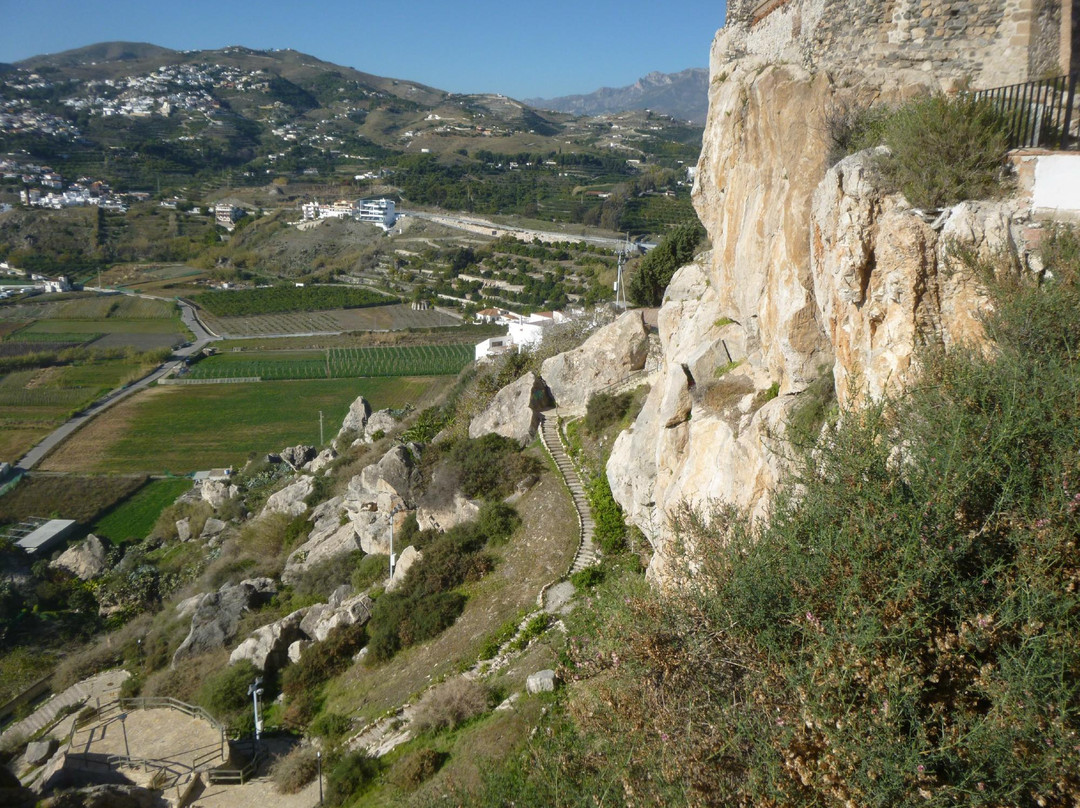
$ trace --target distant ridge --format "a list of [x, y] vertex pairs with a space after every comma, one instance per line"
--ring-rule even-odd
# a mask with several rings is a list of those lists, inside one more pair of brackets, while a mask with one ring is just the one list
[[525, 103], [538, 108], [581, 115], [594, 115], [646, 109], [704, 125], [708, 107], [708, 70], [703, 68], [691, 68], [680, 72], [668, 74], [653, 71], [630, 86], [618, 88], [602, 88], [591, 93], [547, 99], [538, 98], [526, 99]]
[[16, 63], [17, 68], [36, 69], [46, 66], [60, 68], [67, 68], [79, 66], [94, 62], [127, 62], [177, 56], [178, 52], [170, 49], [148, 43], [116, 42], [105, 42], [52, 54], [38, 55]]

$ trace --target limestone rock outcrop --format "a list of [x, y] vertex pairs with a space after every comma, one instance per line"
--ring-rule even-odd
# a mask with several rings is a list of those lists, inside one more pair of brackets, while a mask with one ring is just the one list
[[266, 515], [276, 513], [281, 513], [293, 517], [303, 514], [307, 509], [306, 498], [314, 491], [315, 483], [312, 477], [305, 475], [301, 475], [293, 482], [270, 496], [265, 503], [262, 513]]
[[301, 622], [307, 610], [300, 609], [270, 624], [260, 627], [232, 651], [229, 661], [230, 665], [246, 659], [261, 671], [272, 672], [282, 667], [289, 661], [288, 650], [292, 643], [302, 639]]
[[289, 447], [281, 451], [279, 455], [284, 463], [288, 464], [294, 471], [300, 471], [317, 456], [317, 451], [314, 446], [306, 445], [298, 445], [293, 447]]
[[225, 585], [219, 591], [202, 595], [192, 615], [190, 632], [173, 655], [173, 663], [186, 658], [222, 648], [229, 644], [236, 634], [240, 619], [245, 612], [268, 601], [277, 590], [272, 578], [258, 578], [243, 581], [235, 585]]
[[530, 372], [499, 390], [489, 406], [472, 420], [469, 427], [469, 437], [475, 439], [487, 434], [496, 434], [512, 439], [525, 446], [534, 439], [540, 420], [540, 412], [549, 406], [551, 397], [543, 379]]
[[305, 469], [313, 474], [317, 474], [330, 466], [330, 465], [338, 456], [337, 450], [332, 446], [325, 449], [306, 465]]
[[66, 550], [54, 561], [50, 563], [50, 567], [65, 570], [81, 580], [86, 581], [101, 575], [109, 569], [107, 558], [107, 551], [101, 540], [93, 534], [89, 534], [84, 541], [70, 547]]
[[[793, 63], [770, 63], [741, 49], [737, 32], [721, 31], [713, 43], [709, 115], [693, 193], [694, 204], [713, 248], [673, 276], [658, 317], [662, 358], [656, 381], [635, 423], [617, 439], [606, 469], [615, 498], [655, 547], [650, 576], [663, 579], [671, 572], [672, 516], [686, 504], [707, 513], [715, 502], [732, 503], [755, 517], [764, 517], [784, 471], [784, 429], [815, 381], [831, 379], [842, 407], [897, 392], [912, 378], [919, 344], [933, 342], [948, 347], [980, 339], [979, 314], [987, 304], [977, 279], [955, 258], [957, 245], [977, 254], [1015, 254], [1023, 214], [1016, 202], [967, 202], [953, 208], [932, 225], [913, 213], [902, 196], [886, 194], [869, 168], [873, 154], [854, 155], [827, 169], [825, 112], [839, 99], [886, 100], [913, 92], [884, 75], [811, 73]], [[564, 393], [546, 362], [542, 374], [561, 405]]]
[[299, 626], [304, 635], [316, 642], [324, 641], [333, 629], [338, 627], [365, 623], [370, 619], [373, 602], [365, 593], [347, 599], [335, 606], [331, 603], [314, 605], [308, 609]]
[[423, 554], [414, 547], [410, 545], [403, 550], [398, 556], [394, 569], [394, 573], [386, 587], [387, 592], [393, 591], [400, 587], [406, 575], [411, 567], [423, 558]]
[[363, 396], [358, 396], [352, 403], [339, 431], [335, 439], [335, 443], [343, 438], [348, 434], [358, 437], [362, 436], [369, 417], [372, 412], [371, 406]]
[[627, 311], [613, 322], [596, 331], [580, 347], [546, 359], [541, 366], [541, 375], [559, 407], [567, 409], [583, 409], [593, 394], [623, 379], [632, 372], [644, 368], [648, 354], [648, 334], [639, 311]]
[[239, 492], [238, 487], [218, 480], [206, 480], [201, 483], [200, 492], [201, 498], [216, 510], [220, 509], [225, 503], [236, 496]]
[[375, 412], [371, 414], [366, 423], [363, 430], [363, 441], [366, 443], [373, 443], [378, 434], [388, 435], [397, 428], [398, 422], [388, 410], [384, 409]]

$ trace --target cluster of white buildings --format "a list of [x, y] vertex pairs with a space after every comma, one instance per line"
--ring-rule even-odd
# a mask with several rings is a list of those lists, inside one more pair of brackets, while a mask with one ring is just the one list
[[71, 140], [79, 137], [80, 132], [74, 124], [57, 116], [34, 109], [30, 103], [22, 99], [10, 100], [0, 99], [0, 132], [13, 134], [28, 133], [38, 134]]
[[68, 207], [95, 206], [118, 212], [125, 212], [129, 209], [123, 199], [110, 193], [97, 191], [78, 184], [72, 184], [68, 189], [60, 192], [48, 192], [44, 193], [38, 189], [23, 189], [20, 193], [20, 200], [22, 204], [32, 207], [59, 209]]
[[573, 318], [572, 314], [554, 311], [534, 313], [526, 316], [496, 308], [482, 310], [476, 313], [475, 317], [478, 322], [498, 324], [508, 326], [508, 333], [502, 336], [492, 337], [475, 345], [475, 360], [479, 361], [509, 352], [535, 348], [543, 340], [546, 330], [556, 324], [567, 322]]
[[380, 199], [349, 201], [341, 200], [331, 204], [321, 204], [317, 201], [306, 203], [301, 206], [304, 221], [338, 218], [349, 218], [373, 224], [388, 232], [393, 227], [397, 219], [396, 207], [394, 201], [380, 198]]

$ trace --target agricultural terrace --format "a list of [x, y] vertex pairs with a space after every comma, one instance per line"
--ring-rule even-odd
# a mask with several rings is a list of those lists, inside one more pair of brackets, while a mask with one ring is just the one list
[[260, 378], [266, 380], [305, 379], [332, 379], [401, 376], [438, 376], [455, 375], [473, 360], [474, 350], [470, 344], [335, 348], [324, 351], [290, 351], [251, 353], [221, 354], [203, 360], [192, 368], [187, 378], [201, 379]]
[[432, 402], [452, 380], [446, 377], [429, 376], [414, 378], [382, 378], [358, 380], [278, 381], [255, 383], [153, 387], [121, 402], [82, 428], [42, 462], [43, 471], [187, 473], [203, 469], [242, 464], [250, 457], [301, 443], [319, 444], [319, 411], [323, 412], [327, 441], [335, 434], [353, 400], [361, 394], [376, 408], [403, 408], [410, 404], [420, 409]]
[[206, 292], [191, 296], [191, 302], [207, 312], [218, 317], [229, 317], [281, 313], [357, 308], [384, 305], [395, 299], [363, 288], [343, 286], [279, 286], [246, 290]]
[[204, 317], [207, 326], [216, 333], [226, 337], [267, 337], [290, 334], [333, 334], [345, 332], [378, 331], [392, 331], [457, 326], [462, 321], [452, 316], [435, 310], [415, 311], [406, 305], [390, 303], [386, 305], [358, 308], [238, 317]]
[[13, 370], [0, 377], [0, 459], [13, 462], [73, 414], [87, 406], [105, 393], [138, 379], [150, 372], [161, 359], [153, 354], [98, 358], [88, 352], [71, 351], [76, 355], [71, 364], [54, 364], [22, 370]]

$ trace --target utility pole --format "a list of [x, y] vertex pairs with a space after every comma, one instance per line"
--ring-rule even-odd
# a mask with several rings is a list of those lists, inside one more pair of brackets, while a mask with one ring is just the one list
[[324, 427], [323, 415], [323, 411], [319, 410], [320, 426], [320, 447], [324, 442], [324, 435], [323, 431]]

